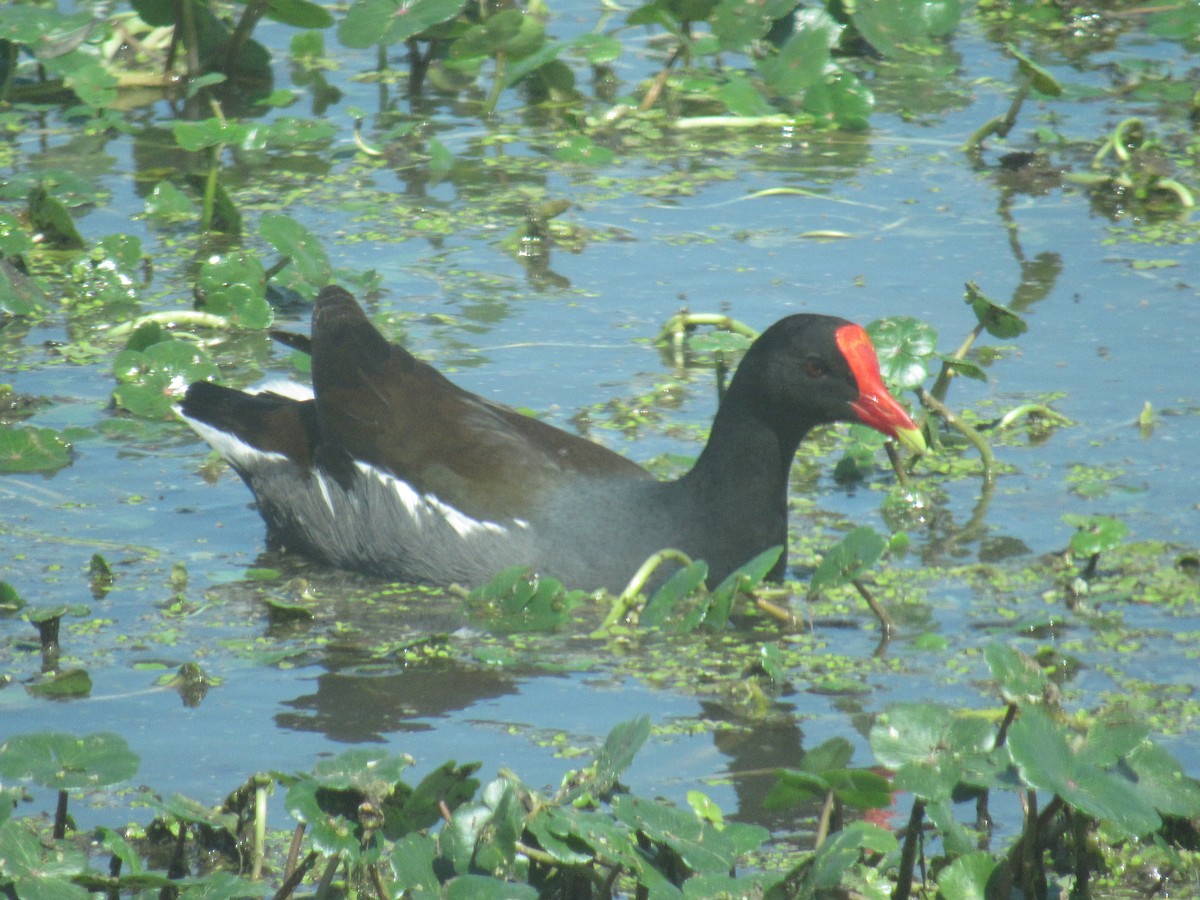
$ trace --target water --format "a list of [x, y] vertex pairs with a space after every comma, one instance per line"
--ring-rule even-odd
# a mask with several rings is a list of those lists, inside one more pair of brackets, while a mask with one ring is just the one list
[[[353, 53], [335, 78], [346, 97], [327, 115], [341, 130], [325, 176], [312, 177], [250, 159], [230, 166], [234, 183], [262, 182], [242, 206], [250, 219], [278, 206], [320, 235], [336, 269], [380, 271], [384, 291], [372, 311], [417, 314], [405, 327], [409, 348], [448, 369], [462, 386], [568, 427], [576, 411], [640, 394], [675, 378], [649, 341], [675, 309], [724, 310], [759, 329], [797, 310], [834, 313], [861, 321], [906, 314], [933, 323], [950, 353], [975, 324], [961, 292], [970, 279], [1002, 303], [1038, 274], [1047, 290], [1024, 309], [1030, 332], [1002, 346], [985, 383], [962, 380], [951, 389], [951, 404], [989, 417], [1045, 396], [1074, 423], [1043, 442], [1006, 444], [996, 450], [1004, 467], [982, 534], [960, 545], [960, 562], [976, 561], [983, 538], [1011, 537], [1029, 549], [1014, 567], [1064, 547], [1072, 531], [1063, 513], [1118, 515], [1138, 541], [1160, 540], [1196, 550], [1200, 501], [1189, 450], [1200, 438], [1196, 339], [1200, 323], [1193, 247], [1134, 243], [1094, 212], [1081, 188], [1007, 195], [992, 170], [974, 168], [957, 147], [981, 122], [1005, 109], [1012, 64], [971, 26], [953, 39], [962, 66], [948, 77], [910, 85], [879, 75], [880, 108], [867, 135], [669, 134], [664, 159], [621, 158], [599, 171], [543, 164], [539, 141], [521, 137], [507, 151], [533, 195], [573, 201], [563, 220], [597, 235], [577, 253], [556, 248], [549, 263], [556, 279], [534, 281], [498, 244], [523, 214], [518, 204], [466, 219], [469, 226], [437, 238], [414, 237], [413, 224], [489, 201], [491, 174], [411, 192], [405, 168], [363, 162], [349, 143], [348, 107], [374, 108], [374, 87], [347, 77], [367, 65]], [[0, 692], [0, 736], [42, 729], [119, 732], [142, 758], [139, 782], [215, 802], [255, 770], [295, 771], [355, 744], [378, 743], [415, 756], [418, 774], [451, 759], [484, 761], [484, 776], [508, 766], [532, 785], [551, 787], [575, 764], [563, 748], [595, 749], [615, 723], [647, 712], [659, 729], [626, 780], [636, 792], [675, 799], [700, 786], [727, 811], [780, 827], [779, 815], [761, 810], [762, 778], [724, 780], [728, 773], [790, 764], [806, 747], [835, 734], [853, 738], [859, 766], [869, 762], [862, 723], [890, 701], [936, 696], [972, 708], [997, 702], [971, 678], [944, 679], [955, 650], [929, 655], [900, 638], [881, 661], [870, 657], [877, 637], [864, 609], [851, 629], [823, 628], [820, 639], [857, 662], [849, 674], [863, 689], [850, 700], [813, 691], [814, 671], [794, 670], [764, 713], [739, 706], [732, 674], [712, 691], [682, 681], [661, 685], [608, 644], [577, 651], [578, 634], [549, 639], [570, 662], [565, 674], [460, 663], [407, 667], [389, 659], [343, 669], [339, 655], [310, 645], [288, 665], [267, 665], [223, 642], [255, 640], [276, 647], [261, 606], [230, 588], [263, 551], [263, 528], [240, 481], [226, 470], [210, 485], [196, 474], [209, 452], [183, 426], [139, 424], [124, 436], [80, 440], [72, 466], [51, 475], [9, 475], [0, 480], [0, 575], [36, 605], [87, 603], [88, 617], [64, 620], [64, 653], [87, 668], [95, 686], [86, 700], [34, 700], [18, 686], [39, 669], [31, 628], [14, 616], [0, 621], [0, 658], [15, 683]], [[203, 255], [185, 230], [140, 218], [152, 142], [112, 134], [89, 142], [86, 175], [105, 197], [78, 217], [89, 241], [115, 230], [138, 234], [157, 266], [141, 297], [144, 310], [188, 307], [187, 252]], [[51, 398], [30, 424], [94, 429], [111, 425], [111, 347], [80, 363], [64, 363], [55, 344], [77, 337], [77, 321], [58, 314], [29, 328], [17, 321], [1, 332], [7, 380], [19, 393]], [[1068, 705], [1087, 708], [1128, 689], [1105, 669], [1115, 664], [1153, 685], [1197, 689], [1194, 667], [1179, 664], [1199, 631], [1195, 604], [1174, 612], [1154, 604], [1126, 612], [1140, 629], [1136, 656], [1101, 647], [1092, 622], [1065, 612], [1066, 630], [1044, 642], [1083, 656], [1091, 668], [1068, 691]], [[933, 623], [982, 678], [977, 627], [993, 617], [986, 595], [953, 579], [929, 585], [923, 598]], [[1069, 139], [1093, 139], [1128, 112], [1107, 100], [1030, 103], [1009, 142], [1034, 147], [1033, 126], [1054, 127]], [[882, 528], [878, 491], [837, 487], [825, 456], [813, 499], [828, 517]], [[55, 132], [14, 136], [18, 175], [73, 159], [82, 143]], [[640, 461], [699, 449], [663, 427], [627, 436], [597, 429], [598, 439]], [[478, 123], [447, 113], [432, 128], [463, 164], [494, 158]], [[195, 708], [155, 683], [160, 673], [193, 661], [221, 680]], [[669, 425], [703, 426], [716, 408], [710, 374], [690, 374], [681, 407], [665, 411]], [[974, 478], [946, 483], [945, 516], [960, 524], [969, 518], [980, 487]], [[96, 551], [114, 565], [117, 586], [100, 600], [88, 592], [86, 566]], [[1167, 742], [1194, 775], [1200, 768], [1192, 718]], [[1103, 71], [1050, 58], [1044, 62], [1072, 85], [1103, 84]], [[1106, 58], [1179, 53], [1181, 48], [1130, 36]], [[263, 377], [293, 375], [287, 350], [258, 348]], [[1097, 497], [1078, 490], [1079, 464], [1112, 475], [1111, 487]], [[476, 640], [470, 629], [437, 622], [464, 658]], [[895, 564], [916, 569], [933, 537], [917, 526], [912, 554]], [[174, 611], [173, 563], [189, 573], [182, 609]], [[1147, 401], [1159, 415], [1148, 437], [1132, 424]], [[335, 597], [340, 581], [308, 573], [319, 590]], [[109, 822], [107, 809], [77, 810], [80, 822]], [[1030, 587], [1023, 611], [1036, 610], [1045, 582]], [[278, 324], [306, 331], [305, 314], [296, 310]], [[753, 196], [781, 187], [822, 193]], [[245, 361], [216, 349], [230, 373]], [[1085, 169], [1090, 152], [1059, 156]], [[648, 190], [674, 177], [679, 191]], [[389, 211], [350, 209], [364, 199]], [[804, 237], [832, 229], [844, 239]], [[1156, 259], [1172, 267], [1137, 268]]]

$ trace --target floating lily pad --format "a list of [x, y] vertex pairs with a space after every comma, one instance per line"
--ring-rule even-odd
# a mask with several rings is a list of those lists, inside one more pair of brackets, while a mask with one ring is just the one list
[[0, 472], [54, 471], [70, 464], [70, 446], [53, 429], [21, 426], [0, 425]]
[[129, 779], [137, 772], [140, 760], [129, 748], [124, 738], [112, 733], [97, 733], [82, 737], [56, 732], [38, 732], [14, 737], [0, 744], [0, 773], [11, 779], [30, 779], [45, 787], [57, 790], [86, 789], [114, 784]]
[[169, 419], [173, 417], [173, 405], [179, 401], [191, 382], [201, 380], [216, 380], [219, 374], [218, 369], [204, 350], [194, 343], [173, 339], [150, 345], [143, 351], [125, 349], [118, 354], [113, 364], [114, 374], [120, 383], [114, 392], [114, 398], [120, 407], [138, 416], [154, 419]]

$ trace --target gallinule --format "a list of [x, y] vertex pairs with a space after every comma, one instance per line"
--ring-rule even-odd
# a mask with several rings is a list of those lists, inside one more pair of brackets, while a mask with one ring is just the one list
[[[859, 421], [920, 451], [925, 442], [906, 412], [883, 386], [873, 345], [861, 327], [836, 317], [802, 314], [783, 318], [760, 336], [746, 353], [717, 412], [708, 443], [691, 471], [673, 482], [659, 482], [630, 460], [595, 444], [463, 390], [401, 347], [387, 343], [349, 292], [331, 285], [314, 302], [311, 345], [313, 397], [302, 399], [271, 389], [249, 394], [204, 382], [192, 383], [179, 409], [190, 425], [232, 465], [256, 497], [271, 543], [344, 568], [411, 582], [480, 584], [507, 566], [526, 564], [573, 587], [621, 589], [647, 556], [669, 546], [708, 563], [710, 585], [770, 546], [787, 544], [787, 478], [798, 443], [813, 426], [838, 421]], [[781, 558], [772, 575], [781, 577], [786, 562]]]

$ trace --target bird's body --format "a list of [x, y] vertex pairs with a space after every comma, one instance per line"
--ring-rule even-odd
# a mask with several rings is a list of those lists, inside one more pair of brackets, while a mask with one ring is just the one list
[[270, 390], [251, 395], [204, 382], [192, 384], [181, 406], [181, 414], [239, 473], [255, 495], [271, 543], [352, 570], [413, 582], [480, 584], [507, 566], [524, 565], [573, 587], [621, 589], [648, 555], [669, 547], [708, 562], [710, 585], [760, 552], [787, 540], [787, 479], [797, 445], [812, 425], [841, 420], [860, 421], [914, 444], [920, 439], [911, 420], [881, 384], [873, 348], [860, 327], [836, 318], [804, 315], [787, 317], [763, 334], [747, 352], [718, 411], [708, 443], [693, 469], [677, 481], [656, 481], [637, 465], [612, 451], [463, 390], [399, 346], [388, 344], [345, 290], [329, 286], [316, 298], [311, 346], [314, 396], [307, 399]]

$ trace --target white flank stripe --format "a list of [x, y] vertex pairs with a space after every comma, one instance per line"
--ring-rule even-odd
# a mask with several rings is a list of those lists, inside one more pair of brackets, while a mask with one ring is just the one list
[[[419, 524], [432, 515], [441, 518], [461, 537], [466, 538], [479, 533], [505, 534], [509, 530], [499, 523], [474, 519], [431, 494], [418, 494], [410, 484], [382, 470], [357, 460], [356, 467], [365, 475], [371, 476], [392, 489], [415, 522]], [[517, 522], [522, 527], [527, 527], [527, 523]]]

